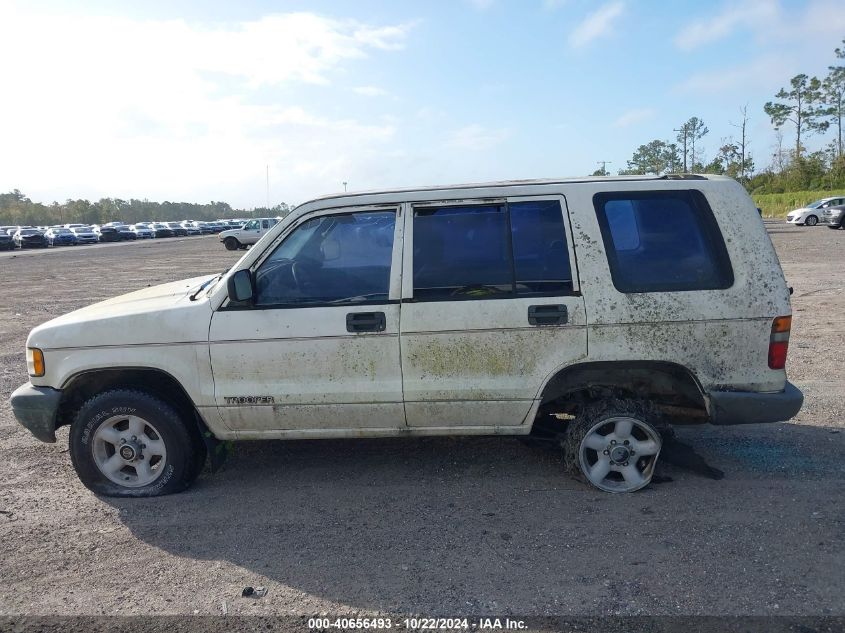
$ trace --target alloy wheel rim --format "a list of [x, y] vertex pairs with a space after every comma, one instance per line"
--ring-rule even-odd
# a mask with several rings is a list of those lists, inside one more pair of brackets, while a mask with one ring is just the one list
[[579, 461], [582, 472], [593, 485], [602, 490], [609, 492], [633, 492], [646, 486], [651, 480], [661, 448], [661, 440], [659, 434], [649, 425], [636, 418], [625, 416], [617, 416], [602, 421], [593, 426], [585, 435], [579, 447]]
[[156, 481], [163, 474], [167, 461], [167, 452], [165, 442], [155, 426], [148, 421], [136, 415], [122, 415], [109, 417], [98, 427], [93, 436], [92, 447], [93, 456], [96, 466], [107, 479], [123, 487], [136, 488], [146, 486]]

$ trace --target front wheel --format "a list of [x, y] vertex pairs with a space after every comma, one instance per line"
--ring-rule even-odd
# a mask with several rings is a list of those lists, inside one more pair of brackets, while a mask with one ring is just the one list
[[190, 434], [195, 432], [172, 406], [144, 392], [127, 389], [117, 389], [102, 393], [88, 400], [79, 411], [71, 427], [69, 446], [72, 462], [82, 483], [95, 493], [115, 497], [148, 497], [175, 493], [187, 488], [200, 472], [205, 455], [200, 449], [201, 442]]
[[571, 472], [586, 479], [589, 483], [603, 491], [614, 493], [631, 492], [641, 489], [650, 483], [661, 448], [661, 437], [654, 425], [658, 416], [647, 403], [631, 400], [608, 399], [587, 404], [576, 418], [570, 422], [562, 441], [565, 463]]
[[817, 216], [813, 215], [811, 215], [806, 218], [805, 223], [806, 226], [813, 226], [817, 225], [818, 221], [818, 220]]
[[224, 241], [224, 245], [227, 250], [234, 251], [240, 249], [240, 242], [236, 238], [232, 237], [227, 237]]

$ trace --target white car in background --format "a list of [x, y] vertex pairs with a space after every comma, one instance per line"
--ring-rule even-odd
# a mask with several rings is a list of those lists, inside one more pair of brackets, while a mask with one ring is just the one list
[[181, 227], [186, 231], [188, 236], [195, 235], [201, 235], [202, 233], [201, 229], [197, 226], [195, 222], [186, 220], [180, 223]]
[[85, 225], [74, 225], [68, 228], [73, 232], [77, 239], [77, 244], [92, 243], [98, 243], [98, 238], [91, 226]]
[[845, 196], [838, 196], [817, 200], [803, 207], [789, 212], [786, 217], [786, 222], [795, 225], [814, 226], [818, 224], [825, 210], [829, 207], [841, 205], [845, 204]]
[[136, 235], [138, 239], [151, 239], [155, 237], [155, 232], [147, 225], [143, 223], [131, 225], [130, 230]]

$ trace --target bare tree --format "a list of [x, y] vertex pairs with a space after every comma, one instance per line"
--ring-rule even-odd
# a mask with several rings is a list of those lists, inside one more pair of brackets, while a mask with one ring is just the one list
[[747, 182], [747, 169], [750, 158], [748, 154], [747, 126], [748, 122], [747, 108], [747, 104], [739, 109], [742, 116], [741, 122], [737, 124], [732, 123], [730, 124], [740, 130], [740, 140], [738, 144], [740, 157], [738, 174], [740, 182], [744, 184]]

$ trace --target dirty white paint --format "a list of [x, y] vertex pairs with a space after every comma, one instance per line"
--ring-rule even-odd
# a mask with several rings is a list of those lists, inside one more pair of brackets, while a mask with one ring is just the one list
[[[213, 315], [210, 332], [210, 357], [214, 380], [216, 402], [227, 427], [236, 430], [325, 428], [331, 429], [404, 425], [399, 350], [399, 304], [382, 305], [315, 307], [311, 308], [219, 311]], [[351, 312], [384, 312], [386, 320], [386, 331], [375, 333], [349, 333], [346, 329], [346, 315]], [[227, 404], [225, 398], [237, 396], [270, 396], [275, 404], [240, 405]]]
[[[727, 178], [711, 177], [705, 180], [670, 181], [647, 178], [522, 182], [337, 196], [304, 204], [266, 234], [228, 273], [255, 267], [292, 226], [316, 214], [387, 204], [399, 209], [389, 301], [381, 305], [226, 311], [226, 278], [192, 302], [187, 297], [205, 278], [167, 284], [112, 299], [55, 319], [32, 330], [27, 345], [44, 349], [48, 374], [31, 380], [36, 385], [61, 387], [72, 375], [92, 368], [127, 367], [160, 368], [179, 380], [215, 434], [222, 438], [331, 437], [499, 433], [528, 433], [544, 385], [563, 367], [587, 361], [650, 360], [678, 363], [691, 369], [705, 390], [720, 388], [774, 392], [784, 388], [785, 371], [768, 369], [767, 356], [771, 319], [791, 313], [788, 293], [777, 257], [753, 203], [738, 184]], [[407, 218], [412, 204], [448, 200], [466, 202], [537, 195], [565, 201], [572, 227], [567, 236], [581, 294], [558, 297], [414, 303], [403, 270], [410, 270], [412, 237]], [[599, 191], [674, 190], [698, 189], [707, 197], [723, 234], [735, 277], [735, 285], [725, 290], [625, 294], [614, 289], [592, 200]], [[565, 303], [570, 316], [566, 326], [536, 327], [527, 324], [528, 305]], [[346, 313], [384, 311], [388, 328], [380, 333], [357, 334], [346, 332]], [[259, 397], [259, 401], [226, 401], [226, 397]]]

